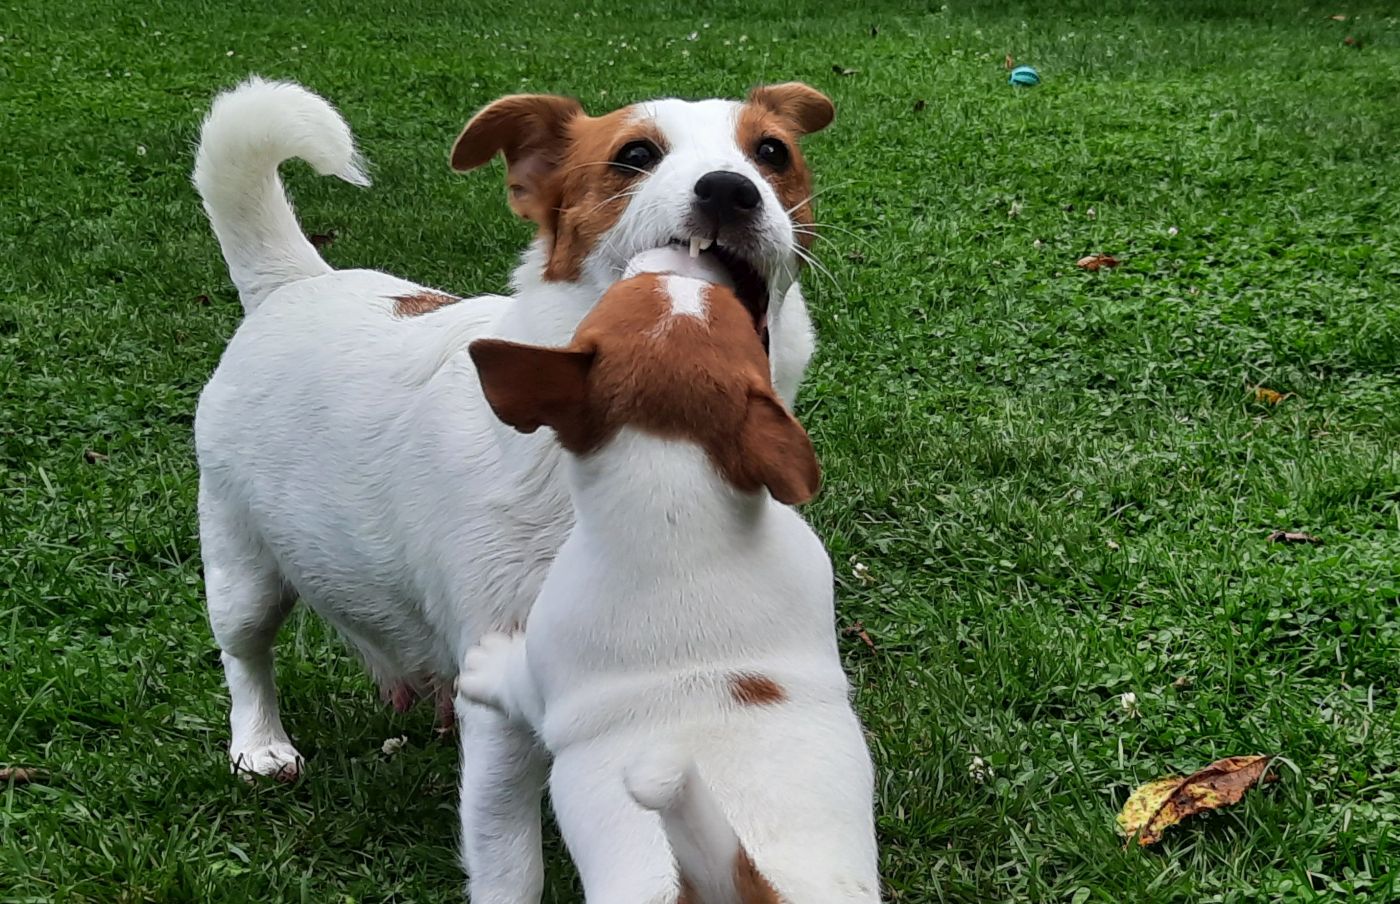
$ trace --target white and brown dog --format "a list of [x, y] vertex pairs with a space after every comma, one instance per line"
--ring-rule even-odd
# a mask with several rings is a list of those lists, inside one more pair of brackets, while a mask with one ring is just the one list
[[[731, 291], [688, 276], [648, 274], [621, 281], [605, 295], [566, 348], [546, 348], [484, 338], [470, 345], [489, 403], [501, 420], [525, 432], [548, 425], [569, 454], [567, 474], [576, 519], [542, 586], [523, 633], [489, 635], [465, 660], [458, 693], [533, 727], [554, 758], [550, 781], [552, 805], [590, 902], [621, 904], [829, 904], [879, 901], [871, 763], [837, 652], [831, 564], [821, 541], [789, 505], [805, 501], [816, 492], [819, 470], [808, 436], [775, 394], [754, 322]], [[655, 267], [663, 251], [644, 255], [643, 270]], [[684, 260], [662, 268], [690, 271]]]
[[[465, 652], [485, 633], [521, 624], [573, 519], [555, 445], [544, 437], [518, 435], [493, 419], [465, 346], [482, 335], [547, 344], [563, 344], [630, 259], [644, 249], [677, 244], [724, 269], [758, 325], [771, 331], [771, 370], [789, 403], [814, 346], [810, 323], [794, 278], [810, 232], [810, 179], [796, 141], [830, 123], [833, 107], [821, 93], [797, 83], [758, 88], [744, 102], [659, 100], [590, 118], [573, 99], [535, 95], [505, 97], [472, 118], [452, 149], [453, 167], [467, 171], [504, 155], [511, 207], [540, 228], [513, 277], [513, 295], [460, 300], [382, 272], [331, 270], [301, 233], [276, 172], [292, 156], [355, 184], [366, 183], [347, 125], [327, 102], [297, 86], [254, 80], [218, 97], [204, 125], [193, 175], [247, 314], [199, 401], [195, 431], [200, 474], [199, 517], [211, 625], [221, 651], [231, 698], [231, 756], [238, 770], [289, 778], [303, 765], [279, 718], [272, 664], [274, 636], [298, 597], [338, 628], [398, 705], [429, 689], [450, 687]], [[463, 854], [476, 904], [537, 902], [542, 886], [539, 804], [545, 762], [532, 736], [483, 706], [458, 711], [461, 726]]]

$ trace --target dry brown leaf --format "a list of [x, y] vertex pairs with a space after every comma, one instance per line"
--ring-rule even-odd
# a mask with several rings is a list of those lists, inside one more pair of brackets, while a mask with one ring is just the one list
[[95, 464], [108, 461], [110, 456], [90, 449], [84, 451], [84, 460], [90, 464]]
[[318, 233], [312, 234], [307, 238], [314, 248], [321, 249], [328, 247], [336, 240], [337, 236], [336, 231], [332, 229], [324, 233]]
[[1111, 255], [1099, 253], [1086, 256], [1077, 261], [1077, 266], [1082, 269], [1093, 272], [1106, 268], [1111, 268], [1119, 266], [1121, 261]]
[[1336, 21], [1346, 21], [1348, 17], [1343, 14], [1338, 14], [1330, 16], [1331, 20]]
[[1004, 65], [1006, 70], [1011, 70], [1015, 68], [1014, 59], [1012, 55], [1008, 53], [1005, 56]]
[[0, 767], [0, 786], [12, 782], [17, 785], [43, 781], [48, 778], [48, 773], [42, 770], [22, 767]]
[[1322, 545], [1322, 540], [1308, 533], [1299, 531], [1295, 532], [1279, 530], [1275, 530], [1268, 535], [1267, 542], [1276, 543]]
[[843, 631], [848, 635], [853, 635], [857, 637], [873, 652], [877, 651], [875, 643], [860, 621], [856, 621]]
[[1150, 782], [1137, 789], [1129, 798], [1117, 818], [1118, 824], [1130, 841], [1135, 837], [1141, 847], [1159, 842], [1166, 829], [1195, 814], [1228, 806], [1238, 802], [1249, 789], [1262, 782], [1276, 780], [1276, 775], [1265, 775], [1272, 755], [1250, 755], [1222, 759], [1187, 777], [1172, 776]]

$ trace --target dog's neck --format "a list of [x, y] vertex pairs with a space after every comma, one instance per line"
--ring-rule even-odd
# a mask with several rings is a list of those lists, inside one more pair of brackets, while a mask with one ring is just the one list
[[593, 272], [601, 268], [585, 266], [580, 280], [571, 282], [545, 280], [544, 274], [549, 248], [546, 238], [537, 237], [525, 251], [511, 278], [511, 293], [516, 302], [507, 313], [501, 325], [501, 334], [512, 340], [540, 345], [561, 346], [569, 342], [578, 326], [617, 276]]
[[568, 476], [577, 525], [591, 537], [628, 558], [660, 556], [672, 559], [709, 556], [717, 548], [733, 544], [760, 527], [765, 510], [773, 503], [766, 491], [747, 494], [727, 482], [695, 442], [662, 438], [625, 427], [603, 447], [585, 456], [569, 455]]

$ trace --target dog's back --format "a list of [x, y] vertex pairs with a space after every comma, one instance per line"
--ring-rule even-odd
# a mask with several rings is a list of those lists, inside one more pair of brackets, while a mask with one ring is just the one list
[[[662, 883], [669, 847], [714, 840], [710, 855], [678, 858], [691, 904], [878, 901], [870, 762], [836, 649], [831, 564], [820, 540], [788, 504], [806, 501], [817, 489], [818, 467], [807, 435], [773, 394], [755, 324], [728, 290], [686, 277], [648, 274], [619, 283], [584, 322], [570, 348], [548, 349], [484, 339], [471, 347], [490, 403], [500, 418], [522, 430], [551, 426], [565, 449], [575, 521], [532, 610], [525, 637], [531, 680], [544, 705], [536, 728], [556, 758], [552, 782], [555, 809], [591, 900], [651, 900], [638, 893]], [[668, 817], [664, 836], [654, 818], [644, 822], [620, 780], [639, 752], [660, 746], [684, 750], [693, 794], [674, 797], [705, 805], [668, 810], [664, 795], [647, 798]], [[719, 818], [732, 827], [733, 849], [713, 830]]]

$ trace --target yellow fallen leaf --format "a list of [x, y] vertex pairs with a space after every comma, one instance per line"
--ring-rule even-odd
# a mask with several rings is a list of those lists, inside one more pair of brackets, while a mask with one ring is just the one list
[[1253, 392], [1255, 401], [1262, 404], [1272, 405], [1276, 405], [1293, 396], [1293, 393], [1280, 393], [1274, 390], [1261, 386], [1255, 386]]
[[1252, 755], [1221, 759], [1188, 777], [1170, 776], [1150, 782], [1140, 787], [1129, 797], [1117, 818], [1120, 828], [1130, 840], [1135, 837], [1140, 846], [1147, 846], [1158, 842], [1167, 828], [1188, 817], [1204, 811], [1217, 809], [1238, 802], [1249, 788], [1277, 776], [1264, 777], [1272, 755]]

